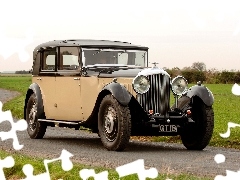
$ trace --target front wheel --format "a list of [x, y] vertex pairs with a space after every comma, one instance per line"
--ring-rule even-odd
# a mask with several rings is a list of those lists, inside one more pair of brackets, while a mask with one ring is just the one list
[[130, 111], [128, 107], [129, 106], [122, 106], [112, 95], [108, 95], [103, 98], [101, 103], [100, 106], [98, 116], [98, 125], [99, 135], [104, 146], [106, 148], [109, 150], [118, 151], [124, 150], [129, 141], [131, 133], [131, 118]]
[[189, 125], [185, 127], [181, 135], [182, 142], [185, 147], [190, 150], [201, 150], [205, 148], [209, 143], [213, 133], [214, 123], [214, 115], [213, 110], [211, 106], [206, 106], [200, 98], [196, 97], [193, 98], [192, 107], [192, 119], [196, 122], [191, 125]]
[[28, 126], [27, 131], [30, 137], [30, 138], [35, 139], [39, 139], [43, 138], [44, 135], [46, 131], [47, 126], [43, 123], [45, 122], [40, 122], [38, 121], [37, 112], [38, 111], [36, 95], [34, 94], [32, 94], [28, 100], [26, 110], [26, 119]]

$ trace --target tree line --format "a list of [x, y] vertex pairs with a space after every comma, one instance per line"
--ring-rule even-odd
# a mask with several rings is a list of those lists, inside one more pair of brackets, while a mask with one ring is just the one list
[[199, 81], [202, 81], [203, 83], [214, 84], [227, 84], [240, 83], [240, 71], [228, 71], [226, 70], [220, 71], [216, 69], [211, 69], [207, 70], [206, 65], [202, 62], [195, 62], [189, 67], [185, 67], [181, 69], [177, 67], [171, 68], [173, 69], [164, 68], [169, 74], [172, 77], [176, 77], [177, 75], [181, 75], [185, 77], [188, 81], [188, 83], [195, 83]]
[[14, 74], [30, 74], [30, 70], [26, 71], [27, 70], [19, 70], [14, 72], [16, 73]]

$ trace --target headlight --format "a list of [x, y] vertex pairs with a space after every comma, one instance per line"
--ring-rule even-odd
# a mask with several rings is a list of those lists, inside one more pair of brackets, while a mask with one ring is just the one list
[[187, 80], [183, 77], [182, 76], [178, 76], [172, 80], [172, 89], [173, 93], [177, 95], [181, 95], [183, 92], [187, 90], [187, 86], [188, 86]]
[[149, 90], [150, 86], [150, 83], [148, 79], [146, 79], [148, 78], [142, 75], [138, 76], [133, 79], [133, 87], [136, 92], [140, 94], [144, 94], [145, 93]]

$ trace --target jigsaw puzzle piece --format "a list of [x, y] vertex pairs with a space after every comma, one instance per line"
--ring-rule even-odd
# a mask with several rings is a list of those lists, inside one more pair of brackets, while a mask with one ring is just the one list
[[1, 101], [0, 102], [0, 123], [7, 120], [9, 118], [11, 118], [6, 116], [6, 112], [3, 112], [2, 109], [3, 105]]
[[20, 60], [20, 61], [25, 62], [30, 58], [30, 54], [25, 49], [27, 46], [33, 42], [34, 32], [32, 28], [28, 28], [28, 29], [25, 34], [26, 37], [24, 38], [15, 38], [7, 37], [1, 32], [1, 28], [0, 31], [0, 40], [1, 38], [0, 44], [1, 48], [0, 49], [0, 55], [5, 59], [9, 58], [12, 55], [16, 53], [17, 53]]
[[73, 168], [73, 164], [70, 159], [71, 156], [72, 158], [73, 154], [72, 154], [66, 150], [64, 149], [63, 149], [59, 158], [54, 159], [50, 160], [44, 160], [44, 164], [46, 168], [47, 166], [47, 164], [60, 160], [61, 162], [61, 166], [64, 171], [68, 171], [72, 169]]
[[57, 158], [49, 160], [44, 159], [44, 164], [46, 171], [46, 172], [41, 174], [35, 175], [33, 175], [33, 169], [32, 165], [28, 164], [24, 165], [23, 169], [22, 169], [24, 174], [26, 175], [26, 178], [22, 180], [50, 180], [50, 175], [48, 167], [48, 164], [60, 160], [61, 162], [62, 169], [65, 171], [68, 171], [72, 169], [73, 168], [73, 164], [70, 159], [73, 155], [69, 152], [68, 151], [63, 149], [61, 154], [59, 158]]
[[51, 180], [50, 175], [48, 170], [48, 168], [46, 172], [41, 174], [35, 175], [33, 175], [33, 169], [32, 165], [28, 164], [26, 164], [25, 166], [24, 164], [22, 171], [23, 169], [23, 172], [26, 176], [26, 178], [21, 180]]
[[227, 131], [226, 133], [220, 133], [220, 136], [223, 138], [228, 138], [229, 137], [231, 132], [231, 128], [240, 127], [240, 124], [232, 123], [233, 122], [228, 122], [228, 126]]
[[15, 162], [12, 156], [10, 156], [6, 157], [6, 158], [2, 160], [0, 158], [0, 178], [1, 180], [5, 180], [6, 179], [5, 176], [3, 169], [4, 168], [10, 168], [14, 166]]
[[213, 179], [216, 180], [239, 180], [240, 178], [240, 171], [235, 172], [233, 171], [226, 170], [226, 176], [218, 175]]
[[72, 169], [73, 168], [73, 164], [71, 160], [69, 159], [74, 156], [72, 155], [74, 154], [72, 154], [66, 150], [63, 149], [61, 154], [59, 158], [60, 161], [61, 159], [61, 164], [62, 168], [64, 171], [68, 171]]
[[23, 148], [23, 145], [20, 145], [18, 139], [16, 132], [17, 131], [23, 131], [27, 129], [27, 122], [23, 119], [16, 122], [13, 121], [13, 119], [11, 111], [7, 111], [3, 112], [2, 109], [2, 102], [0, 102], [0, 123], [4, 121], [8, 121], [11, 125], [11, 130], [7, 132], [0, 132], [0, 137], [2, 141], [9, 139], [13, 139], [13, 147], [15, 150], [19, 150]]
[[137, 174], [139, 180], [145, 180], [147, 178], [157, 178], [158, 174], [158, 172], [156, 168], [151, 168], [146, 170], [144, 166], [144, 160], [142, 159], [140, 159], [135, 161], [124, 165], [116, 168], [116, 170], [118, 173], [120, 178], [126, 176], [134, 174]]
[[93, 179], [96, 180], [108, 180], [108, 171], [104, 171], [100, 173], [96, 174], [94, 169], [82, 169], [79, 173], [80, 177], [84, 180], [86, 180], [90, 178], [91, 177], [95, 178]]
[[236, 82], [232, 87], [232, 93], [235, 95], [240, 96], [240, 87]]

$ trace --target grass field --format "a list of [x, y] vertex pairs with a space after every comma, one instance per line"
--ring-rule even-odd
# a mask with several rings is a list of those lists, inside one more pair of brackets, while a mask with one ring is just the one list
[[[240, 149], [240, 128], [235, 128], [231, 130], [231, 136], [225, 139], [220, 137], [219, 133], [225, 133], [227, 129], [227, 123], [229, 122], [240, 123], [240, 109], [239, 111], [240, 96], [234, 96], [231, 92], [232, 84], [208, 84], [207, 87], [213, 92], [215, 100], [213, 107], [215, 116], [215, 126], [213, 136], [210, 142], [210, 146], [224, 147]], [[0, 76], [0, 88], [18, 91], [22, 94], [21, 95], [4, 104], [3, 110], [11, 110], [13, 114], [16, 118], [23, 118], [23, 108], [24, 104], [25, 94], [28, 88], [31, 83], [31, 77], [27, 76], [17, 77], [11, 76]], [[176, 142], [180, 142], [180, 137], [154, 137], [150, 139], [154, 141]], [[8, 177], [12, 177], [16, 174], [22, 177], [21, 170], [17, 169], [9, 170], [4, 171], [8, 174]], [[172, 176], [168, 177], [175, 179], [199, 179], [193, 176], [185, 175], [177, 176]], [[111, 176], [109, 176], [109, 179], [117, 179], [118, 176], [114, 170], [111, 170]], [[16, 166], [21, 168], [23, 164], [29, 157], [21, 156], [24, 160], [19, 160], [20, 165]], [[76, 171], [74, 176], [74, 172], [69, 174], [70, 179], [76, 178]], [[1, 158], [6, 157], [5, 151], [0, 151]], [[41, 160], [35, 160], [31, 159], [34, 163], [39, 164]], [[166, 175], [161, 175], [158, 179], [162, 179], [166, 178]], [[80, 165], [76, 167], [80, 169], [87, 166]], [[36, 173], [43, 168], [39, 165], [38, 169]], [[136, 175], [131, 178], [129, 177], [126, 179], [136, 179]], [[55, 174], [52, 176], [58, 176], [59, 173]], [[104, 169], [99, 168], [101, 172]], [[18, 173], [12, 173], [12, 171], [16, 172]], [[63, 172], [62, 175], [67, 174]], [[54, 171], [58, 173], [58, 170]], [[206, 178], [201, 178], [202, 179]]]
[[219, 134], [220, 133], [225, 133], [227, 130], [227, 124], [228, 122], [232, 122], [240, 124], [240, 111], [239, 107], [240, 103], [240, 96], [236, 96], [231, 93], [232, 84], [228, 85], [216, 85], [212, 84], [207, 86], [211, 89], [214, 95], [215, 99], [214, 106], [213, 105], [215, 116], [215, 123], [214, 134], [212, 139], [210, 143], [210, 145], [225, 147], [232, 147], [238, 149], [240, 149], [240, 128], [237, 128], [231, 129], [231, 134], [229, 138], [225, 139], [221, 138]]

